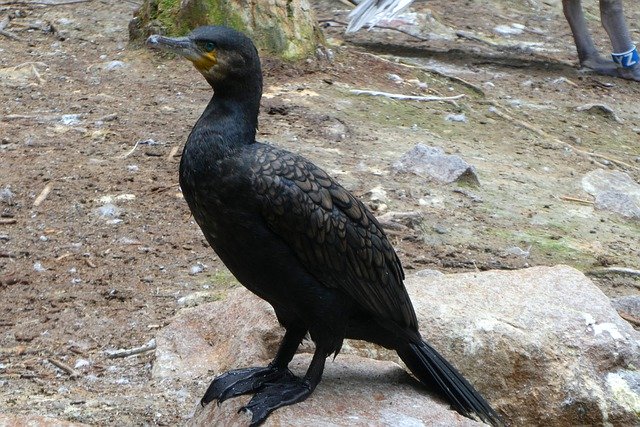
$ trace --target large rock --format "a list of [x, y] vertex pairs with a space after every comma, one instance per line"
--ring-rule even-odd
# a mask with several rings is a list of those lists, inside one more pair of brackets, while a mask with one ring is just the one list
[[0, 427], [78, 427], [85, 426], [87, 424], [75, 423], [53, 418], [37, 415], [20, 415], [16, 414], [0, 413]]
[[419, 143], [403, 155], [393, 166], [393, 170], [398, 173], [412, 173], [428, 180], [446, 183], [460, 182], [475, 186], [480, 185], [475, 168], [460, 157], [456, 155], [446, 155], [441, 147], [431, 147]]
[[571, 425], [638, 425], [640, 421], [640, 340], [640, 334], [618, 315], [606, 296], [581, 272], [566, 266], [538, 267], [510, 272], [491, 272], [448, 275], [441, 277], [409, 277], [406, 284], [418, 314], [421, 330], [433, 345], [459, 368], [484, 395], [514, 425], [566, 426]]
[[194, 28], [205, 25], [222, 25], [231, 27], [243, 32], [252, 38], [258, 49], [262, 52], [278, 55], [286, 59], [298, 59], [310, 55], [322, 41], [322, 34], [308, 0], [260, 0], [248, 2], [243, 0], [144, 0], [129, 23], [130, 40], [135, 41], [142, 41], [151, 34], [156, 33], [172, 35], [184, 35]]
[[583, 190], [595, 197], [594, 205], [596, 209], [605, 210], [617, 213], [625, 217], [640, 220], [640, 184], [636, 183], [628, 174], [618, 171], [612, 171], [601, 169], [597, 169], [586, 174], [582, 179]]
[[[415, 305], [423, 335], [464, 374], [512, 425], [542, 425], [549, 426], [614, 424], [633, 425], [640, 422], [640, 374], [635, 367], [640, 366], [640, 334], [618, 315], [605, 295], [580, 272], [567, 266], [534, 268], [509, 272], [490, 272], [447, 275], [412, 275], [405, 283]], [[174, 322], [162, 331], [157, 338], [158, 347], [154, 375], [194, 378], [221, 372], [235, 367], [263, 365], [274, 355], [282, 332], [270, 307], [244, 289], [233, 290], [224, 300], [181, 311]], [[336, 410], [335, 401], [317, 398], [323, 394], [340, 396], [344, 411], [361, 418], [362, 424], [378, 422], [380, 413], [373, 412], [366, 390], [357, 394], [364, 381], [348, 379], [348, 372], [371, 372], [371, 381], [379, 381], [374, 373], [379, 366], [383, 373], [395, 364], [376, 365], [366, 360], [344, 356], [348, 354], [398, 362], [396, 353], [360, 342], [347, 342], [335, 362], [328, 360], [326, 377], [306, 404], [314, 408], [313, 413], [331, 416]], [[386, 392], [405, 400], [418, 399], [425, 414], [434, 411], [435, 400], [425, 395], [423, 389], [417, 384], [405, 389], [402, 381], [382, 375], [390, 381]], [[236, 403], [230, 406], [222, 405], [222, 412], [198, 414], [195, 420], [223, 420], [242, 404]], [[305, 411], [293, 408], [273, 413], [279, 423], [297, 422]], [[295, 359], [302, 374], [308, 358]], [[332, 375], [345, 381], [327, 381]], [[354, 392], [354, 400], [344, 400]], [[395, 407], [394, 411], [402, 411], [404, 406]], [[426, 426], [431, 423], [418, 417]], [[312, 351], [308, 345], [302, 351]]]
[[[464, 417], [451, 410], [448, 404], [429, 393], [405, 371], [394, 363], [361, 358], [353, 355], [343, 355], [334, 361], [328, 360], [321, 384], [309, 399], [298, 404], [280, 409], [271, 414], [264, 425], [271, 426], [338, 426], [342, 425], [359, 426], [440, 426], [445, 427], [470, 426], [483, 426], [483, 424]], [[238, 409], [249, 401], [250, 396], [244, 396], [228, 400], [219, 405], [211, 404], [198, 410], [189, 425], [194, 426], [233, 425], [247, 425], [251, 416], [244, 412], [238, 413]], [[291, 365], [292, 372], [303, 375], [311, 360], [311, 355], [296, 355]]]

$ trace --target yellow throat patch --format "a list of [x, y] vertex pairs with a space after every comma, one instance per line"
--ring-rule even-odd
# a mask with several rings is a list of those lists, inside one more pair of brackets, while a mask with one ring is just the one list
[[213, 66], [217, 64], [217, 54], [215, 50], [204, 53], [197, 59], [192, 61], [195, 67], [201, 72], [208, 72]]

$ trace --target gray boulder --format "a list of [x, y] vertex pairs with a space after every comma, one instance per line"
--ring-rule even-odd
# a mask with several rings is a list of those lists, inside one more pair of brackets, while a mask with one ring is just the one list
[[617, 213], [627, 218], [640, 219], [640, 185], [633, 180], [628, 174], [618, 171], [611, 171], [602, 169], [598, 169], [588, 173], [583, 177], [582, 182], [583, 189], [588, 193], [595, 197], [594, 205], [596, 209], [605, 210]]
[[638, 425], [640, 421], [640, 370], [640, 334], [618, 315], [607, 297], [581, 272], [566, 266], [538, 267], [515, 271], [454, 274], [441, 277], [409, 277], [406, 284], [415, 306], [423, 334], [437, 349], [458, 367], [512, 425], [566, 426], [571, 425]]
[[439, 147], [430, 147], [423, 144], [416, 144], [416, 146], [401, 156], [401, 157], [393, 166], [393, 170], [398, 173], [412, 173], [428, 180], [446, 183], [461, 182], [476, 186], [480, 185], [476, 172], [474, 167], [458, 156], [445, 154], [443, 149]]
[[[413, 275], [405, 282], [415, 306], [423, 336], [458, 368], [512, 425], [637, 425], [640, 420], [640, 375], [636, 367], [640, 366], [640, 334], [618, 315], [605, 295], [582, 273], [566, 266], [533, 268], [508, 272], [503, 271], [446, 275]], [[282, 332], [269, 305], [241, 288], [230, 292], [225, 299], [181, 311], [174, 321], [157, 336], [157, 358], [153, 371], [155, 377], [193, 378], [208, 383], [213, 375], [233, 368], [264, 365], [274, 356]], [[312, 396], [303, 404], [276, 411], [269, 420], [277, 425], [315, 424], [315, 420], [347, 420], [351, 415], [357, 424], [386, 425], [381, 411], [389, 404], [393, 414], [404, 414], [418, 425], [438, 425], [429, 414], [437, 412], [440, 420], [448, 420], [451, 414], [441, 413], [441, 402], [397, 368], [399, 361], [395, 353], [367, 343], [347, 341], [336, 361], [328, 360], [325, 377]], [[242, 422], [234, 413], [248, 398], [231, 399], [219, 408], [210, 404], [193, 419], [194, 424], [227, 420]], [[302, 374], [308, 363], [309, 355], [295, 357], [297, 373]], [[392, 396], [376, 406], [374, 390], [384, 386], [383, 396]], [[300, 351], [309, 354], [313, 348], [307, 342]], [[442, 421], [444, 425], [458, 425], [451, 421]], [[382, 365], [369, 359], [385, 360]], [[328, 421], [324, 425], [341, 423]]]

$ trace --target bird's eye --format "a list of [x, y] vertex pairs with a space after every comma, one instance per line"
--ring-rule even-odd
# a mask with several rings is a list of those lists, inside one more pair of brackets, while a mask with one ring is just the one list
[[206, 42], [204, 45], [204, 47], [205, 51], [209, 52], [213, 51], [215, 47], [215, 43], [211, 42]]

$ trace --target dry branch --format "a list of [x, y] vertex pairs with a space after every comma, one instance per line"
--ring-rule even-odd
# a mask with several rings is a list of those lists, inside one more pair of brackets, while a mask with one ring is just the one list
[[640, 270], [624, 267], [606, 267], [606, 268], [591, 270], [586, 272], [586, 274], [593, 275], [600, 275], [615, 274], [635, 276], [640, 276]]
[[560, 199], [565, 201], [569, 201], [583, 204], [588, 205], [592, 205], [595, 203], [594, 202], [589, 200], [577, 198], [569, 196], [559, 196]]
[[44, 188], [41, 192], [36, 198], [33, 205], [36, 207], [43, 203], [43, 202], [51, 191], [53, 187], [53, 183], [50, 182], [46, 184]]
[[406, 100], [427, 101], [425, 102], [434, 101], [450, 101], [454, 100], [459, 99], [465, 96], [464, 94], [457, 95], [448, 97], [430, 96], [418, 96], [398, 94], [377, 91], [365, 90], [358, 90], [354, 89], [349, 92], [358, 95], [363, 95], [380, 96], [387, 97], [393, 99]]
[[58, 1], [52, 0], [39, 0], [35, 1], [17, 0], [13, 0], [11, 1], [4, 1], [0, 2], [0, 6], [8, 5], [35, 6], [55, 6], [72, 4], [89, 2], [93, 0], [62, 0]]
[[122, 358], [151, 351], [156, 349], [156, 342], [154, 337], [147, 343], [142, 346], [129, 349], [107, 350], [105, 351], [106, 357], [110, 359], [117, 358]]
[[174, 146], [171, 150], [168, 156], [167, 155], [167, 160], [171, 160], [177, 153], [179, 149], [179, 146]]
[[65, 363], [57, 359], [53, 358], [48, 358], [47, 360], [52, 364], [58, 368], [69, 374], [73, 379], [81, 375], [74, 369]]
[[494, 102], [488, 102], [491, 106], [489, 111], [494, 114], [503, 119], [509, 121], [518, 126], [530, 131], [543, 138], [547, 141], [558, 146], [569, 148], [574, 152], [588, 157], [592, 157], [602, 159], [623, 167], [634, 170], [640, 170], [640, 168], [634, 166], [630, 164], [617, 159], [592, 152], [580, 149], [569, 143], [561, 140], [550, 135], [541, 129], [529, 123], [519, 119], [517, 119], [500, 110], [500, 107]]

